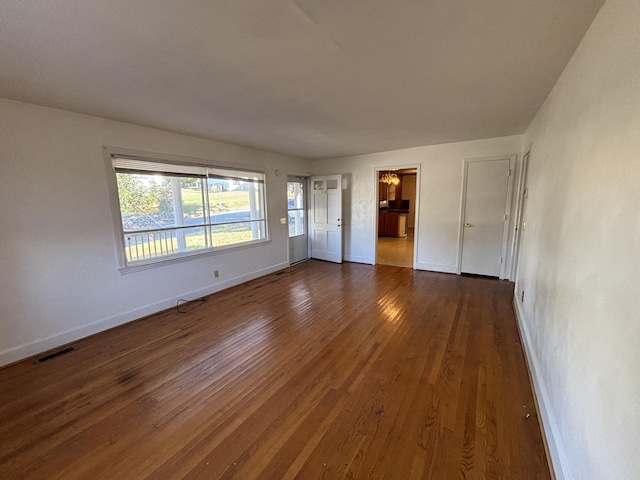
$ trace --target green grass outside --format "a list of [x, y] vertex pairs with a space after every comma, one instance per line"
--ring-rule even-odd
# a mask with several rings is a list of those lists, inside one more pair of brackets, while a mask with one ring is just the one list
[[[215, 193], [210, 193], [209, 198], [211, 213], [213, 214], [241, 209], [249, 207], [249, 192], [236, 190], [234, 191]], [[182, 192], [183, 210], [186, 216], [191, 217], [198, 217], [203, 215], [202, 206], [202, 194], [200, 188], [187, 188], [183, 187]]]

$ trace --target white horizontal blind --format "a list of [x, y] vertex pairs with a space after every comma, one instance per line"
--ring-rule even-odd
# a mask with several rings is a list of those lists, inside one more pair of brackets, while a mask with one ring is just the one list
[[202, 166], [183, 164], [175, 164], [120, 157], [113, 157], [113, 165], [117, 173], [134, 173], [155, 174], [175, 176], [178, 175], [204, 177], [206, 176], [206, 167]]
[[236, 169], [205, 165], [181, 164], [176, 164], [117, 156], [119, 157], [113, 157], [113, 165], [116, 172], [121, 173], [131, 173], [154, 174], [173, 176], [204, 177], [221, 179], [264, 183], [264, 173], [259, 171], [240, 170]]
[[207, 176], [211, 178], [225, 179], [243, 181], [255, 182], [260, 183], [264, 183], [264, 173], [256, 171], [252, 171], [229, 169], [219, 167], [207, 166]]

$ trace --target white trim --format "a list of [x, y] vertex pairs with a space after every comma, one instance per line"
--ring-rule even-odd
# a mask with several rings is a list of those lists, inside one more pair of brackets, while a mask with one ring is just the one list
[[458, 236], [457, 269], [455, 273], [461, 274], [463, 249], [464, 225], [465, 222], [464, 215], [466, 204], [467, 185], [468, 167], [470, 163], [503, 160], [509, 160], [509, 174], [506, 198], [505, 213], [507, 219], [504, 223], [503, 230], [503, 237], [501, 249], [501, 257], [504, 259], [500, 266], [499, 278], [503, 279], [507, 278], [506, 271], [507, 259], [510, 255], [509, 248], [510, 229], [509, 227], [512, 223], [511, 212], [511, 208], [513, 192], [513, 175], [517, 158], [517, 154], [507, 154], [495, 156], [464, 158], [463, 163], [462, 186], [459, 217]]
[[552, 478], [556, 480], [567, 480], [572, 479], [564, 466], [563, 458], [567, 458], [557, 441], [559, 428], [550, 405], [549, 397], [540, 374], [540, 367], [532, 345], [530, 334], [527, 327], [529, 323], [525, 318], [522, 304], [514, 294], [513, 303], [521, 342], [524, 347], [524, 352], [537, 410], [539, 414], [539, 423]]
[[516, 197], [516, 202], [514, 216], [514, 221], [512, 227], [512, 235], [510, 273], [510, 280], [514, 282], [517, 281], [517, 276], [519, 268], [519, 257], [522, 232], [521, 223], [522, 225], [523, 201], [523, 189], [527, 187], [527, 176], [528, 164], [530, 160], [531, 150], [531, 143], [528, 148], [521, 156], [518, 183], [517, 189], [513, 192]]
[[288, 215], [289, 211], [287, 199], [287, 208], [286, 212], [287, 224], [286, 223], [287, 231], [287, 260], [290, 265], [311, 259], [310, 230], [310, 203], [309, 199], [310, 191], [310, 182], [311, 174], [307, 175], [298, 173], [292, 173], [286, 172], [285, 194], [288, 190], [288, 184], [291, 178], [297, 179], [303, 183], [305, 189], [303, 193], [305, 221], [307, 252], [306, 258], [292, 263], [291, 260], [291, 238], [297, 238], [295, 237], [290, 237], [288, 229]]
[[346, 256], [345, 254], [344, 260], [348, 262], [359, 263], [366, 264], [375, 265], [375, 261], [372, 257], [362, 256]]
[[124, 267], [118, 267], [119, 272], [124, 275], [163, 266], [194, 260], [201, 257], [212, 256], [229, 253], [230, 252], [254, 247], [259, 244], [269, 244], [273, 241], [269, 239], [254, 240], [254, 241], [221, 246], [214, 248], [201, 249], [153, 258], [147, 261], [143, 260], [131, 265]]
[[167, 309], [174, 307], [179, 298], [200, 298], [269, 274], [290, 267], [286, 261], [267, 268], [236, 277], [216, 284], [212, 284], [199, 289], [183, 293], [156, 303], [150, 304], [95, 321], [78, 328], [66, 331], [46, 338], [42, 338], [0, 351], [0, 366], [4, 366], [81, 339], [86, 337]]
[[422, 262], [416, 262], [414, 266], [415, 269], [420, 270], [432, 271], [442, 273], [459, 274], [457, 265], [434, 264]]

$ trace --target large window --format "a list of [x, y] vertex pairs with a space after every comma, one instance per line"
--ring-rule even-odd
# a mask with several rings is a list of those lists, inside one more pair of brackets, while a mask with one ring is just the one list
[[112, 155], [111, 160], [116, 175], [125, 266], [150, 263], [172, 256], [180, 256], [260, 241], [266, 239], [266, 220], [264, 192], [264, 173], [260, 172], [218, 167], [164, 162], [159, 160]]

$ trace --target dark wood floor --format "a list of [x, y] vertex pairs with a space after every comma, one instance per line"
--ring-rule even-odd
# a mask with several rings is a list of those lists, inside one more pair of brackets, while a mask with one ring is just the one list
[[527, 372], [511, 305], [512, 283], [432, 273], [383, 265], [335, 264], [311, 261], [208, 297], [208, 301], [189, 313], [165, 312], [74, 343], [75, 351], [43, 363], [30, 360], [0, 370], [0, 478], [132, 479], [223, 478], [252, 479], [310, 478], [445, 479], [469, 478], [548, 479], [549, 475]]

